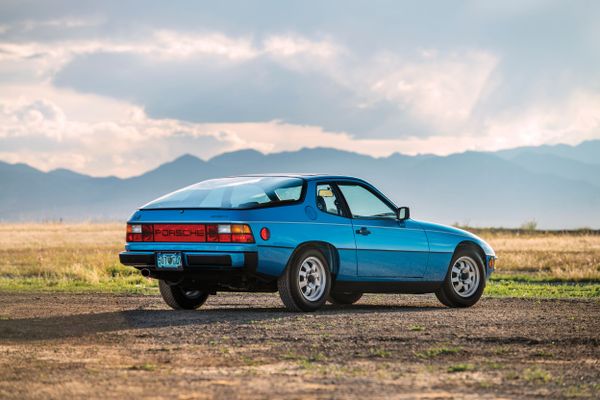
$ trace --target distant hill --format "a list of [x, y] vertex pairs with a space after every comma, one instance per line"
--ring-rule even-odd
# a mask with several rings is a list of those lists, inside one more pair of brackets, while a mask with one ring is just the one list
[[496, 152], [497, 155], [510, 159], [517, 155], [524, 154], [529, 154], [552, 155], [589, 164], [600, 164], [600, 140], [591, 140], [583, 142], [576, 146], [572, 146], [564, 144], [550, 145], [545, 145], [533, 147], [520, 147], [511, 149], [503, 150]]
[[415, 218], [440, 222], [487, 226], [515, 227], [535, 218], [539, 227], [548, 229], [589, 227], [600, 228], [600, 140], [585, 142], [577, 146], [562, 145], [518, 148], [496, 152], [467, 152], [443, 157], [430, 155], [410, 156], [395, 154], [385, 158], [378, 158], [327, 148], [306, 149], [265, 155], [252, 149], [223, 154], [206, 161], [190, 155], [184, 155], [140, 176], [124, 179], [112, 177], [101, 178], [88, 176], [62, 169], [46, 173], [23, 164], [0, 163], [0, 221], [76, 220], [124, 220], [139, 206], [165, 193], [204, 179], [230, 175], [269, 172], [320, 172], [358, 176], [375, 184], [399, 205], [409, 205]]

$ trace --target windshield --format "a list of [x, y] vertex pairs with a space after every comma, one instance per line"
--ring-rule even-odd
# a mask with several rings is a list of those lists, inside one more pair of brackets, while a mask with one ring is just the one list
[[284, 177], [235, 177], [207, 180], [187, 187], [158, 198], [142, 207], [144, 209], [181, 208], [210, 208], [243, 209], [297, 201], [302, 197], [303, 179]]

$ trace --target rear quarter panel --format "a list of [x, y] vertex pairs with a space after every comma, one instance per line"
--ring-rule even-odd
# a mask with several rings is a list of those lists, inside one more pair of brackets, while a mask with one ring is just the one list
[[[308, 242], [317, 242], [329, 244], [335, 247], [338, 253], [339, 263], [337, 269], [331, 272], [337, 274], [338, 278], [346, 276], [356, 276], [356, 252], [352, 224], [349, 219], [321, 212], [316, 208], [315, 193], [315, 182], [309, 181], [307, 185], [307, 192], [304, 203], [292, 206], [276, 207], [246, 211], [243, 219], [249, 223], [256, 239], [259, 256], [259, 265], [258, 272], [279, 277], [283, 273], [288, 261], [297, 247]], [[260, 237], [259, 232], [264, 226], [270, 230], [270, 239], [265, 241]]]

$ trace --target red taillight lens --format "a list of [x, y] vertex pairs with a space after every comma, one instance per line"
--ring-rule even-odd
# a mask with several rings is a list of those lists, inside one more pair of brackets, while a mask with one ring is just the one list
[[239, 224], [127, 224], [126, 242], [201, 242], [228, 243], [232, 242], [239, 243], [254, 243], [254, 239], [249, 225]]
[[142, 227], [142, 241], [147, 242], [153, 242], [154, 240], [154, 226], [150, 224], [143, 224]]
[[206, 241], [209, 242], [218, 242], [219, 240], [218, 226], [216, 225], [207, 225], [206, 228], [207, 235], [206, 236]]

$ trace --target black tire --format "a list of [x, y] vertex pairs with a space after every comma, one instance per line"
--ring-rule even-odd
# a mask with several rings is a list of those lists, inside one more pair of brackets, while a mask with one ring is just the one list
[[347, 292], [343, 293], [330, 293], [328, 300], [331, 303], [337, 305], [350, 305], [356, 303], [363, 295], [363, 293], [351, 292]]
[[[199, 308], [207, 300], [209, 293], [201, 291], [187, 289], [187, 290], [178, 285], [169, 285], [165, 280], [159, 280], [159, 289], [163, 299], [167, 305], [176, 310], [191, 310]], [[194, 291], [193, 295], [186, 294], [186, 291], [189, 292]]]
[[[297, 252], [293, 257], [282, 276], [278, 280], [278, 288], [281, 300], [287, 309], [291, 311], [300, 311], [311, 312], [320, 308], [327, 300], [331, 286], [331, 277], [329, 264], [322, 252], [315, 248], [307, 248]], [[306, 260], [310, 260], [311, 257], [317, 259], [321, 264], [324, 270], [323, 278], [325, 281], [322, 289], [322, 293], [316, 299], [308, 300], [300, 287], [300, 270], [303, 264]]]
[[[446, 277], [441, 287], [434, 293], [441, 303], [449, 307], [458, 308], [470, 307], [477, 303], [481, 297], [485, 288], [486, 280], [484, 265], [483, 261], [477, 251], [473, 248], [465, 247], [457, 250], [454, 255], [450, 263]], [[472, 260], [479, 272], [479, 281], [476, 288], [473, 293], [467, 296], [459, 295], [452, 283], [453, 276], [452, 269], [458, 260], [466, 258]]]

